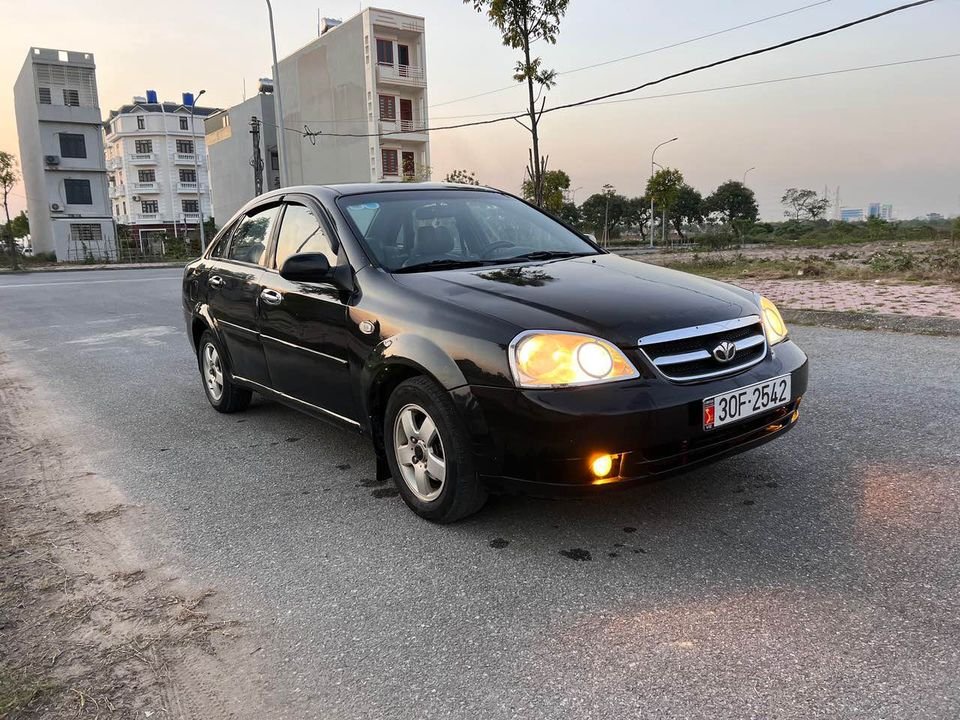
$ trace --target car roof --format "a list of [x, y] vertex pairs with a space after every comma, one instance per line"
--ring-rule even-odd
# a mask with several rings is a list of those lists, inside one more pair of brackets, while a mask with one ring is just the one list
[[310, 185], [290, 186], [277, 189], [259, 196], [256, 200], [261, 201], [274, 197], [298, 193], [308, 194], [321, 198], [331, 199], [335, 197], [376, 193], [397, 192], [449, 190], [469, 192], [474, 191], [481, 191], [501, 193], [502, 191], [490, 187], [459, 184], [453, 183], [428, 183], [386, 182], [384, 183], [348, 183], [325, 185]]

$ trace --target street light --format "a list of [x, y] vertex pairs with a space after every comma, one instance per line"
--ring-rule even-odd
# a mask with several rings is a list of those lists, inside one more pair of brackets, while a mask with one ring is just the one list
[[278, 144], [278, 154], [279, 158], [281, 186], [288, 186], [286, 140], [284, 125], [284, 116], [281, 92], [281, 85], [279, 73], [272, 6], [270, 0], [266, 0], [268, 10], [273, 62], [274, 95], [276, 96], [276, 108]]
[[203, 89], [193, 97], [190, 110], [191, 116], [191, 131], [194, 136], [194, 163], [196, 190], [199, 218], [199, 228], [201, 251], [201, 255], [206, 248], [200, 180], [198, 162], [198, 148], [196, 142], [195, 110], [198, 99], [207, 91]]
[[[650, 176], [652, 180], [654, 173], [654, 157], [656, 152], [660, 147], [678, 140], [678, 137], [674, 137], [657, 145], [651, 154], [651, 165]], [[650, 215], [650, 247], [653, 248], [654, 244], [653, 232], [654, 216], [654, 204], [653, 195], [651, 192]]]
[[756, 167], [751, 167], [745, 171], [743, 175], [743, 185], [746, 185], [746, 180], [748, 173], [756, 169]]

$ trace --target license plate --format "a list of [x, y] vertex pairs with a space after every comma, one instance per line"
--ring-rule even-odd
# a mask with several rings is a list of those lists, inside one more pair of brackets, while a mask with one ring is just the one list
[[788, 403], [791, 397], [791, 376], [788, 374], [744, 387], [708, 398], [703, 401], [703, 425], [705, 431], [741, 420]]

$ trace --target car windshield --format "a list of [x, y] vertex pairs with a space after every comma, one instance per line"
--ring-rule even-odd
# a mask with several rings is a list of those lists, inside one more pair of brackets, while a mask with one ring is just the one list
[[473, 266], [503, 264], [525, 260], [544, 260], [598, 254], [599, 250], [559, 222], [512, 197], [493, 192], [446, 190], [410, 190], [340, 197], [338, 204], [379, 264], [390, 272], [415, 272]]

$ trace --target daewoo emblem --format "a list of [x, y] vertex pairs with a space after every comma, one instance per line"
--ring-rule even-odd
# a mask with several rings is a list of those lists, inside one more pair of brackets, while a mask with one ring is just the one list
[[734, 359], [737, 351], [736, 345], [732, 342], [728, 341], [723, 341], [713, 349], [712, 353], [714, 358], [719, 362], [726, 363]]

